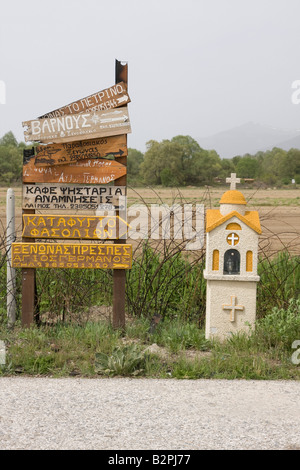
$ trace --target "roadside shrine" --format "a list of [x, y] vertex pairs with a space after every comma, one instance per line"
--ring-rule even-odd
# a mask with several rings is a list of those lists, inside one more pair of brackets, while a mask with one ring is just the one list
[[221, 340], [228, 338], [231, 334], [241, 331], [249, 331], [254, 325], [256, 317], [256, 301], [257, 283], [260, 279], [257, 273], [258, 245], [258, 240], [261, 229], [258, 211], [246, 211], [246, 201], [244, 195], [235, 188], [240, 181], [233, 172], [230, 178], [225, 179], [230, 185], [230, 189], [223, 194], [220, 201], [220, 209], [207, 209], [206, 218], [206, 264], [204, 276], [207, 281], [206, 308], [206, 339], [217, 338]]

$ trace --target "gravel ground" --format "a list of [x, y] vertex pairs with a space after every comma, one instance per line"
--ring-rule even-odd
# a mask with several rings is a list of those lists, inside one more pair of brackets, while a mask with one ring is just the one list
[[51, 378], [1, 377], [0, 382], [0, 449], [41, 450], [178, 450], [215, 449], [221, 450], [252, 449], [278, 450], [287, 449], [300, 449], [300, 382], [290, 381], [164, 380], [144, 379], [97, 379], [69, 378], [55, 379]]

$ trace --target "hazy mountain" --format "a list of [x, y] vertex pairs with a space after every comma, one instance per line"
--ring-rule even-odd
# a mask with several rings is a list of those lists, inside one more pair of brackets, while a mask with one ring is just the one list
[[287, 131], [258, 124], [251, 122], [242, 125], [216, 134], [211, 136], [198, 139], [198, 142], [201, 147], [205, 149], [215, 149], [221, 158], [231, 158], [237, 155], [243, 155], [247, 153], [254, 154], [258, 151], [263, 151], [277, 147], [287, 150], [293, 147], [300, 148], [300, 131]]
[[298, 132], [296, 136], [288, 140], [281, 142], [280, 142], [276, 145], [277, 147], [287, 151], [292, 148], [300, 149], [300, 132]]

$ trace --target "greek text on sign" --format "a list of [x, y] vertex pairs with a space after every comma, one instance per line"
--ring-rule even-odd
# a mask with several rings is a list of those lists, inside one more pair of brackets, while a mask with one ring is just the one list
[[23, 215], [23, 230], [22, 237], [43, 239], [44, 238], [67, 239], [118, 239], [127, 233], [129, 224], [119, 216], [85, 216], [69, 215], [65, 216], [57, 215]]
[[100, 159], [89, 159], [85, 160], [81, 160], [73, 164], [68, 165], [50, 166], [35, 166], [31, 161], [27, 165], [23, 165], [23, 182], [28, 183], [64, 183], [99, 184], [106, 184], [117, 179], [126, 174], [126, 166], [123, 165], [114, 160]]
[[131, 133], [131, 129], [127, 107], [104, 111], [95, 111], [91, 113], [74, 114], [65, 116], [51, 118], [39, 119], [23, 122], [23, 127], [27, 127], [27, 131], [24, 131], [25, 141], [31, 141], [50, 142], [57, 143], [77, 140], [82, 137], [86, 138], [101, 137]]
[[76, 113], [98, 111], [110, 109], [125, 105], [131, 101], [128, 95], [126, 83], [120, 82], [115, 85], [111, 87], [96, 93], [65, 106], [57, 109], [44, 115], [39, 117], [39, 119], [56, 117], [63, 116]]
[[60, 165], [69, 163], [73, 163], [79, 160], [91, 158], [118, 157], [127, 156], [128, 152], [127, 148], [126, 135], [122, 134], [123, 135], [101, 138], [97, 138], [72, 142], [56, 144], [40, 145], [34, 149], [25, 149], [23, 162], [25, 165], [32, 162], [35, 166], [38, 165], [46, 166], [53, 165]]
[[88, 268], [111, 269], [130, 269], [132, 264], [132, 246], [125, 244], [76, 244], [34, 243], [12, 243], [12, 267], [43, 268]]
[[58, 184], [45, 183], [43, 184], [24, 184], [23, 187], [22, 209], [57, 210], [63, 209], [72, 210], [95, 210], [99, 209], [106, 210], [124, 210], [126, 207], [126, 186], [90, 186], [84, 185]]

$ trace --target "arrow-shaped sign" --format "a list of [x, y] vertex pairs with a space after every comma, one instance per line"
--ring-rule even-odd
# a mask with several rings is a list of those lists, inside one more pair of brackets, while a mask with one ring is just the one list
[[100, 123], [107, 123], [111, 122], [120, 121], [126, 122], [128, 119], [129, 118], [125, 115], [122, 116], [114, 118], [110, 118], [100, 119]]
[[127, 86], [123, 81], [106, 89], [84, 98], [78, 100], [39, 117], [38, 119], [51, 118], [86, 112], [90, 112], [113, 109], [130, 102], [130, 98], [127, 91]]
[[123, 103], [123, 101], [125, 105], [128, 101], [129, 97], [126, 95], [122, 96], [124, 97], [118, 98], [117, 99], [118, 104]]
[[29, 128], [24, 133], [25, 137], [25, 141], [34, 141], [58, 143], [76, 141], [80, 138], [81, 139], [105, 137], [116, 135], [127, 134], [131, 132], [131, 128], [129, 119], [127, 106], [122, 109], [122, 115], [117, 115], [110, 111], [97, 111], [92, 114], [90, 113], [75, 114], [59, 117], [39, 119], [23, 122], [23, 126]]
[[115, 157], [119, 157], [123, 156], [124, 152], [123, 150], [122, 152], [122, 148], [121, 150], [120, 148], [118, 152], [109, 152], [105, 154], [105, 156], [109, 156], [111, 155]]
[[27, 166], [47, 166], [68, 164], [85, 159], [92, 158], [102, 158], [110, 155], [116, 157], [127, 156], [127, 149], [126, 134], [104, 138], [98, 138], [90, 139], [68, 143], [41, 145], [31, 149], [24, 149], [23, 154], [23, 164]]

